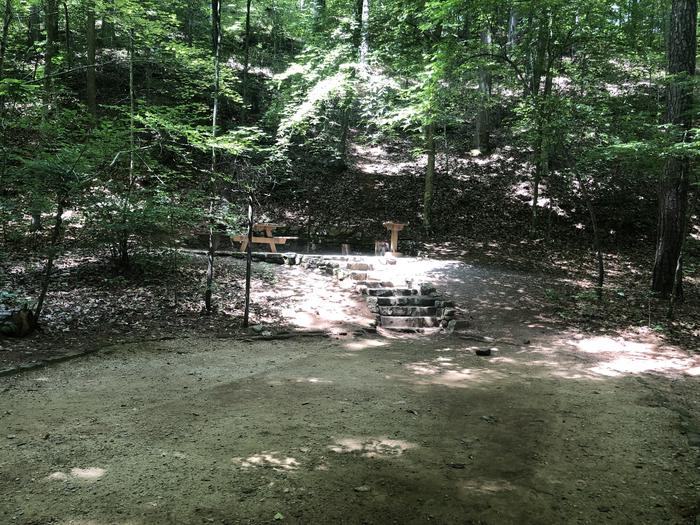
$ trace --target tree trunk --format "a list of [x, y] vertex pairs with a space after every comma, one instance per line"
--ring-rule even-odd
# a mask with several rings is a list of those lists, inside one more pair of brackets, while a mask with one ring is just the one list
[[188, 6], [185, 14], [186, 18], [184, 25], [184, 30], [186, 44], [191, 47], [193, 45], [194, 29], [194, 25], [195, 7], [192, 3], [188, 3]]
[[509, 48], [514, 48], [517, 43], [518, 37], [518, 12], [516, 7], [512, 7], [510, 12], [508, 26], [507, 44]]
[[64, 0], [63, 5], [65, 24], [65, 35], [66, 69], [72, 69], [72, 56], [71, 35], [69, 13], [68, 5], [67, 0]]
[[245, 125], [248, 115], [247, 116], [248, 94], [248, 87], [250, 60], [250, 41], [251, 19], [251, 0], [246, 0], [246, 7], [245, 29], [244, 52], [244, 66], [242, 80], [242, 101], [241, 122]]
[[54, 222], [54, 226], [49, 247], [49, 252], [43, 274], [40, 294], [37, 303], [34, 313], [34, 320], [38, 325], [50, 282], [50, 278], [56, 253], [61, 238], [62, 218], [65, 206], [65, 202], [63, 198], [59, 197]]
[[361, 19], [361, 23], [360, 32], [361, 36], [359, 61], [361, 66], [366, 66], [367, 56], [369, 52], [369, 32], [370, 10], [370, 0], [362, 0]]
[[245, 296], [245, 302], [243, 323], [243, 327], [246, 328], [249, 326], [250, 297], [251, 287], [252, 265], [252, 256], [253, 220], [253, 193], [248, 193], [248, 210], [247, 233], [246, 262]]
[[29, 8], [28, 29], [28, 44], [30, 48], [39, 40], [40, 20], [40, 8], [38, 4], [32, 3]]
[[2, 33], [0, 41], [0, 81], [4, 76], [4, 68], [7, 49], [8, 41], [9, 29], [12, 17], [12, 0], [6, 0], [5, 5], [2, 28]]
[[56, 55], [56, 45], [58, 33], [58, 7], [57, 0], [46, 0], [45, 9], [45, 21], [46, 31], [45, 54], [44, 81], [44, 114], [47, 116], [51, 111], [51, 107], [53, 100], [53, 83], [54, 65], [53, 61]]
[[86, 95], [88, 108], [92, 116], [96, 117], [97, 112], [96, 91], [96, 70], [95, 66], [96, 54], [96, 40], [95, 21], [94, 4], [91, 0], [87, 6], [86, 23], [87, 59], [86, 82]]
[[427, 156], [427, 163], [424, 190], [423, 213], [423, 227], [427, 233], [432, 229], [432, 211], [434, 196], [435, 160], [436, 151], [434, 134], [435, 126], [432, 121], [425, 126], [425, 149]]
[[120, 268], [127, 269], [130, 263], [129, 256], [129, 224], [128, 215], [130, 211], [131, 192], [135, 183], [135, 103], [134, 70], [133, 64], [134, 60], [134, 30], [130, 28], [129, 33], [128, 60], [129, 74], [129, 162], [127, 188], [123, 198], [121, 224], [121, 231], [119, 236], [117, 249], [118, 253], [118, 264]]
[[[659, 194], [659, 204], [655, 261], [653, 269], [652, 290], [663, 297], [668, 297], [674, 290], [674, 278], [678, 275], [675, 296], [679, 302], [683, 298], [682, 275], [682, 265], [679, 261], [684, 235], [684, 224], [687, 210], [689, 179], [691, 171], [690, 159], [686, 156], [675, 154], [667, 158], [661, 180]], [[676, 130], [678, 143], [689, 141], [688, 132], [692, 126], [693, 87], [690, 78], [695, 74], [696, 48], [697, 0], [672, 0], [671, 24], [668, 41], [668, 74], [672, 76], [667, 93], [667, 122], [673, 124]]]
[[[489, 153], [490, 149], [490, 122], [489, 101], [491, 93], [491, 74], [486, 67], [480, 66], [478, 71], [479, 83], [479, 108], [477, 114], [473, 144], [474, 148], [478, 150], [482, 153]], [[487, 29], [481, 32], [481, 42], [486, 50], [491, 45], [492, 39], [490, 32]]]
[[314, 0], [313, 5], [313, 24], [314, 30], [318, 31], [322, 27], [325, 16], [326, 4], [326, 0]]
[[596, 293], [598, 300], [602, 300], [605, 276], [604, 259], [602, 250], [602, 246], [595, 209], [587, 187], [584, 184], [580, 176], [576, 175], [577, 180], [587, 209], [589, 214], [593, 236], [593, 245], [596, 255], [597, 272]]
[[347, 166], [347, 161], [348, 141], [351, 109], [352, 99], [350, 99], [342, 110], [341, 123], [341, 128], [339, 144], [339, 157], [342, 164], [343, 168]]
[[[212, 301], [214, 270], [214, 259], [218, 239], [215, 235], [215, 202], [217, 158], [215, 145], [212, 143], [211, 156], [211, 163], [209, 217], [209, 232], [205, 298], [205, 310], [208, 315], [212, 310]], [[212, 0], [212, 24], [214, 68], [212, 123], [212, 142], [217, 134], [218, 107], [220, 86], [220, 55], [221, 33], [221, 0]]]

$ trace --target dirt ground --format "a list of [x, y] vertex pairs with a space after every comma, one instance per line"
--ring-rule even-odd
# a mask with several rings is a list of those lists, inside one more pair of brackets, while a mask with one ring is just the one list
[[[358, 335], [247, 342], [231, 338], [194, 338], [115, 346], [98, 354], [0, 380], [0, 523], [102, 525], [218, 523], [479, 523], [483, 524], [564, 523], [700, 524], [700, 360], [697, 355], [669, 345], [651, 331], [632, 328], [615, 333], [584, 333], [555, 324], [552, 313], [539, 307], [542, 284], [537, 277], [443, 262], [414, 269], [450, 292], [471, 324], [469, 333], [431, 337]], [[319, 327], [326, 323], [322, 299], [313, 317], [298, 309], [301, 324]], [[475, 349], [492, 349], [491, 356], [476, 356]]]

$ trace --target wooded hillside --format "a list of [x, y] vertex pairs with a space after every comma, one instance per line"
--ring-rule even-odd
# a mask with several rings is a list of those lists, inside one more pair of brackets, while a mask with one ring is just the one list
[[[47, 280], [55, 257], [67, 249], [87, 249], [127, 269], [135, 250], [208, 242], [212, 255], [222, 234], [244, 232], [249, 198], [257, 220], [281, 220], [303, 245], [347, 242], [366, 250], [383, 235], [382, 220], [408, 221], [409, 252], [426, 253], [425, 242], [457, 241], [590, 246], [598, 256], [600, 288], [604, 270], [604, 251], [623, 246], [647, 249], [654, 290], [662, 297], [682, 298], [682, 254], [698, 252], [698, 231], [693, 195], [698, 183], [690, 161], [697, 151], [693, 101], [696, 43], [696, 2], [688, 0], [566, 0], [408, 0], [308, 1], [262, 0], [197, 2], [110, 0], [5, 0], [0, 53], [0, 111], [2, 142], [0, 165], [0, 227], [4, 251], [44, 256]], [[209, 308], [214, 277], [211, 260], [206, 287]], [[44, 293], [32, 298], [40, 311]], [[692, 260], [684, 270], [695, 272]]]

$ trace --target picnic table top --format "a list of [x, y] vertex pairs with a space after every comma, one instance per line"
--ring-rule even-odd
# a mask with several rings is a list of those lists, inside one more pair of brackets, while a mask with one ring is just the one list
[[277, 228], [282, 227], [285, 225], [274, 223], [254, 223], [254, 227]]

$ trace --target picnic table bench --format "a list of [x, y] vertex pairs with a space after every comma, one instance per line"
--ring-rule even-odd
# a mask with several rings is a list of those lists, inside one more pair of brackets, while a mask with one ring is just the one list
[[[265, 244], [269, 244], [270, 252], [275, 253], [277, 252], [276, 246], [285, 244], [287, 240], [297, 239], [299, 237], [287, 236], [274, 236], [273, 231], [284, 226], [270, 223], [255, 223], [253, 226], [253, 231], [258, 233], [262, 232], [264, 236], [252, 236], [252, 243]], [[240, 251], [245, 252], [248, 244], [248, 239], [247, 235], [242, 234], [231, 236], [232, 242], [241, 242]]]

